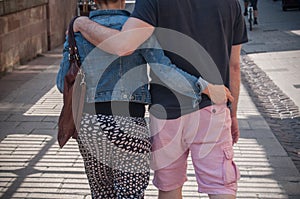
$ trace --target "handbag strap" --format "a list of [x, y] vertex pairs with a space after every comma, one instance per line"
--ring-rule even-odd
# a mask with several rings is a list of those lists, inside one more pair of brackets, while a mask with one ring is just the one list
[[70, 62], [72, 60], [76, 60], [78, 63], [79, 68], [81, 64], [80, 63], [79, 55], [77, 46], [76, 45], [75, 37], [73, 27], [75, 20], [80, 16], [75, 16], [71, 21], [69, 25], [68, 34], [69, 51], [69, 58]]

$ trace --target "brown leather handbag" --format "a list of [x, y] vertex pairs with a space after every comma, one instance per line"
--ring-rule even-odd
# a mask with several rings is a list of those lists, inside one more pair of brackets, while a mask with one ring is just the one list
[[80, 124], [84, 105], [86, 89], [85, 77], [81, 67], [81, 65], [74, 35], [73, 26], [74, 22], [77, 17], [74, 17], [71, 21], [69, 25], [68, 33], [69, 53], [69, 60], [70, 64], [68, 72], [64, 79], [63, 102], [63, 106], [59, 117], [58, 126], [58, 132], [57, 137], [59, 145], [61, 148], [66, 144], [68, 140], [72, 137], [76, 139], [80, 128]]

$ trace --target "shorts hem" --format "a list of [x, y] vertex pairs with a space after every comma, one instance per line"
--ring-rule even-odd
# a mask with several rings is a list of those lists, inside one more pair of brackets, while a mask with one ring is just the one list
[[158, 189], [162, 191], [170, 191], [175, 190], [183, 186], [184, 184], [187, 180], [186, 178], [183, 183], [171, 185], [169, 185], [163, 186], [165, 185], [160, 186], [154, 181], [152, 181], [153, 185]]
[[201, 193], [211, 194], [220, 195], [232, 195], [236, 196], [237, 191], [227, 189], [226, 191], [226, 187], [222, 188], [218, 188], [220, 189], [213, 188], [215, 189], [202, 188], [198, 188], [198, 192]]

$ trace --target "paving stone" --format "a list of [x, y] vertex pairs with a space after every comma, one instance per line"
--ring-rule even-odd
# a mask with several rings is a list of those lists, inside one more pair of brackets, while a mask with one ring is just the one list
[[256, 130], [250, 129], [241, 129], [241, 133], [242, 137], [247, 138], [253, 138], [257, 139], [264, 138], [275, 138], [274, 134], [271, 131], [267, 130], [267, 131], [263, 129], [254, 129]]
[[273, 166], [272, 167], [276, 168], [277, 167], [283, 167], [288, 170], [293, 169], [291, 170], [295, 170], [296, 169], [294, 164], [290, 157], [282, 156], [284, 157], [276, 156], [270, 156], [268, 159], [269, 163]]
[[298, 195], [289, 195], [289, 199], [299, 199], [300, 197], [299, 193]]
[[248, 129], [246, 130], [251, 129], [249, 122], [247, 120], [243, 120], [239, 119], [238, 124], [239, 122], [239, 127], [241, 131], [246, 129]]
[[50, 193], [49, 192], [47, 193], [32, 193], [28, 194], [28, 198], [37, 198], [54, 199], [68, 199], [72, 198], [77, 199], [84, 199], [85, 196], [80, 194], [73, 194], [75, 193], [66, 194], [54, 192]]
[[4, 114], [0, 114], [0, 121], [3, 122], [7, 120], [8, 117], [9, 119], [10, 115], [11, 114], [6, 114], [8, 113]]
[[57, 129], [45, 129], [35, 128], [31, 133], [31, 135], [48, 135], [56, 138], [57, 134]]
[[[8, 179], [13, 187], [1, 188], [0, 195], [8, 191], [10, 195], [22, 198], [91, 198], [82, 160], [76, 143], [73, 139], [61, 150], [57, 144], [56, 139], [57, 123], [62, 101], [61, 95], [55, 87], [55, 77], [58, 67], [58, 63], [50, 66], [44, 63], [48, 69], [40, 71], [34, 75], [28, 76], [14, 74], [22, 81], [26, 81], [17, 89], [13, 89], [13, 93], [9, 94], [0, 104], [0, 113], [9, 111], [10, 117], [0, 116], [1, 134], [3, 138], [0, 143], [0, 179]], [[272, 131], [275, 133], [286, 124], [291, 123], [284, 130], [283, 138], [287, 151], [292, 151], [297, 140], [293, 139], [293, 128], [297, 129], [298, 123], [280, 119], [294, 112], [296, 108], [289, 108], [290, 112], [284, 111], [280, 115], [278, 110], [273, 110], [269, 100], [249, 93], [248, 83], [243, 80], [241, 89], [238, 116], [241, 132], [241, 137], [238, 143], [234, 146], [235, 160], [241, 171], [242, 176], [239, 182], [238, 198], [248, 199], [253, 198], [297, 198], [300, 177], [286, 151], [281, 147], [282, 143], [278, 142]], [[244, 48], [245, 52], [251, 50], [258, 51], [267, 50], [275, 46], [279, 49], [288, 48], [275, 45], [277, 35], [286, 37], [290, 36], [279, 31], [275, 33], [257, 29], [257, 32], [251, 32], [249, 45]], [[188, 180], [183, 189], [183, 198], [208, 198], [205, 194], [198, 194], [191, 161], [189, 159]], [[274, 89], [270, 91], [266, 89], [260, 91], [269, 97], [278, 96], [281, 100], [275, 98], [272, 102], [280, 103], [277, 108], [282, 109], [287, 106], [292, 106], [287, 97]], [[254, 67], [256, 63], [252, 60], [242, 60], [253, 69], [253, 80], [258, 80], [260, 71]], [[146, 192], [146, 198], [157, 198], [157, 190], [151, 182]], [[266, 54], [272, 60], [285, 57], [282, 53]], [[272, 119], [268, 120], [264, 119], [269, 115], [260, 112], [262, 107], [269, 111]], [[279, 5], [279, 2], [264, 1], [260, 5]], [[14, 163], [19, 157], [22, 162], [23, 166], [18, 166], [19, 162], [10, 167], [4, 165]], [[281, 63], [282, 67], [289, 60], [285, 60]], [[270, 82], [264, 82], [267, 87], [271, 86]], [[262, 15], [271, 7], [267, 6]], [[253, 89], [259, 89], [258, 85], [254, 85]], [[27, 163], [29, 157], [34, 160]], [[294, 51], [292, 56], [299, 56]], [[16, 123], [9, 123], [8, 118]], [[259, 39], [251, 37], [255, 34]], [[153, 176], [153, 171], [151, 171], [151, 179]], [[270, 35], [275, 37], [268, 39]], [[281, 68], [270, 68], [277, 70]], [[284, 13], [279, 17], [284, 17]], [[263, 57], [258, 57], [263, 61]], [[22, 70], [27, 71], [26, 67]], [[264, 78], [268, 77], [265, 73]], [[272, 42], [266, 41], [272, 39]]]
[[54, 129], [56, 127], [57, 123], [53, 122], [42, 122], [44, 123], [38, 122], [21, 122], [18, 126], [18, 128], [23, 129], [25, 129], [29, 131], [27, 132], [32, 132], [33, 130], [37, 128], [42, 129]]
[[[57, 117], [53, 116], [47, 116], [45, 117], [44, 117], [43, 121], [50, 122], [58, 122], [58, 117], [56, 116]], [[60, 107], [59, 109], [60, 111], [62, 107]]]
[[8, 121], [24, 121], [28, 122], [26, 121], [31, 122], [41, 122], [44, 118], [45, 117], [31, 116], [30, 117], [18, 114], [13, 114], [7, 119], [5, 120]]
[[300, 196], [300, 188], [299, 190], [300, 185], [300, 181], [296, 182], [288, 182], [282, 185], [282, 186], [286, 191], [289, 195], [296, 195]]
[[271, 156], [286, 156], [287, 154], [285, 150], [281, 147], [280, 146], [279, 141], [278, 143], [277, 139], [268, 138], [264, 139], [262, 138], [258, 140], [258, 143], [264, 146], [265, 151]]
[[28, 193], [17, 192], [12, 194], [11, 198], [28, 198], [29, 193], [28, 195]]

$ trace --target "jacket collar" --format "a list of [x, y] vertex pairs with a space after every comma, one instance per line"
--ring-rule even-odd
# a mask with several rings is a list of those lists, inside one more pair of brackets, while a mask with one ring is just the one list
[[128, 11], [124, 10], [94, 10], [96, 11], [91, 11], [89, 17], [91, 18], [101, 15], [119, 15], [130, 16], [130, 13]]

